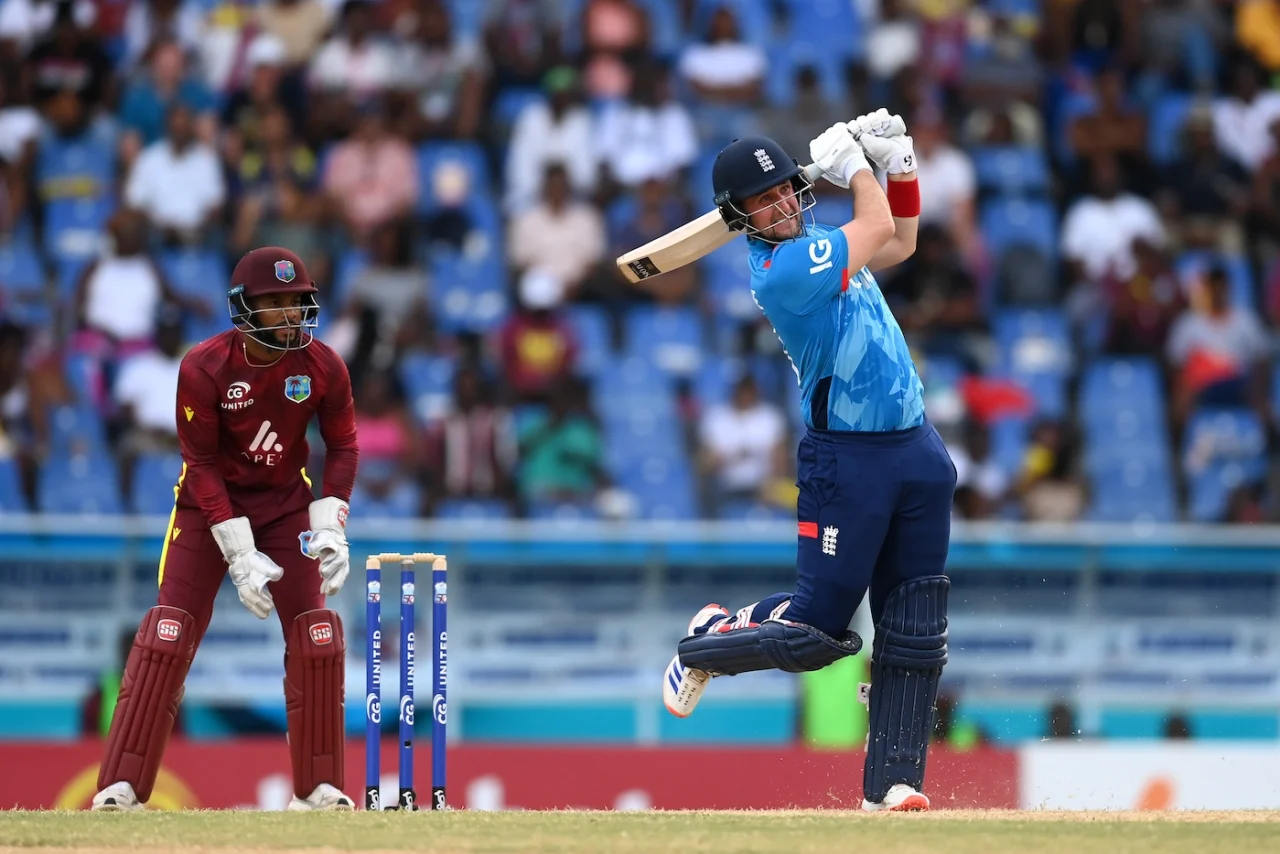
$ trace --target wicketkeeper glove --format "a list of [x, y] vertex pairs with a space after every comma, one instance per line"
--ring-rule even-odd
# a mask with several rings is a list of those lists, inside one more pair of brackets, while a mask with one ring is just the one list
[[349, 510], [348, 503], [338, 498], [330, 496], [310, 503], [309, 514], [312, 533], [308, 550], [311, 556], [320, 560], [321, 592], [327, 596], [332, 596], [341, 589], [349, 573], [349, 545], [344, 533]]
[[283, 575], [283, 569], [269, 557], [256, 549], [253, 532], [247, 517], [236, 517], [211, 527], [211, 531], [228, 565], [228, 572], [236, 588], [240, 600], [248, 610], [260, 619], [266, 619], [275, 604], [267, 587], [268, 582], [279, 581]]

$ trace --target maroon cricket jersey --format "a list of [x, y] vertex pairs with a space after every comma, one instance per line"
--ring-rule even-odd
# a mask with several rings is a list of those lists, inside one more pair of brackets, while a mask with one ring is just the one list
[[303, 471], [310, 454], [305, 431], [315, 415], [326, 447], [323, 495], [349, 500], [357, 468], [358, 451], [350, 377], [344, 361], [329, 347], [316, 339], [306, 348], [286, 352], [279, 361], [268, 367], [253, 367], [246, 358], [240, 332], [230, 329], [194, 347], [182, 360], [179, 374], [176, 417], [184, 470], [177, 498], [178, 509], [202, 509], [210, 526], [242, 514], [252, 521], [274, 519], [310, 498]]

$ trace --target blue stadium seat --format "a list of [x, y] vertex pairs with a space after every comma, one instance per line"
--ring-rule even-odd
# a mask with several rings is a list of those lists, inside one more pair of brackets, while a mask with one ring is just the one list
[[747, 368], [742, 359], [728, 356], [708, 356], [702, 363], [694, 378], [693, 390], [703, 410], [712, 406], [729, 403], [734, 385], [743, 375]]
[[465, 332], [487, 333], [500, 324], [508, 312], [508, 292], [505, 261], [495, 256], [477, 263], [459, 257], [443, 255], [434, 259], [431, 267], [433, 312], [439, 329], [450, 333]]
[[231, 275], [220, 252], [194, 249], [164, 252], [160, 257], [160, 267], [174, 289], [180, 293], [204, 299], [212, 305], [220, 307], [224, 304]]
[[1073, 365], [1073, 356], [1068, 321], [1060, 310], [1039, 309], [1035, 310], [1006, 310], [998, 312], [993, 319], [993, 329], [999, 349], [998, 375], [1015, 381], [1027, 389], [1035, 399], [1039, 414], [1055, 417], [1064, 416], [1066, 408], [1066, 382]]
[[179, 453], [167, 454], [145, 454], [137, 459], [134, 469], [129, 506], [132, 512], [143, 515], [167, 515], [171, 513], [175, 499], [174, 489], [183, 471], [183, 460]]
[[61, 514], [111, 515], [123, 512], [118, 476], [114, 460], [104, 452], [69, 456], [56, 456], [44, 465], [40, 473], [37, 491], [37, 506], [40, 512]]
[[537, 87], [507, 87], [500, 90], [497, 96], [493, 110], [493, 117], [498, 126], [510, 128], [527, 106], [545, 100], [544, 93]]
[[1006, 196], [1047, 193], [1051, 183], [1048, 164], [1042, 152], [1036, 148], [1012, 146], [986, 146], [975, 149], [972, 154], [978, 184], [981, 189], [996, 192]]
[[452, 404], [453, 380], [456, 367], [453, 359], [419, 352], [413, 352], [404, 355], [398, 362], [398, 372], [408, 403], [420, 422], [428, 423], [438, 419], [447, 413]]
[[44, 249], [48, 256], [57, 261], [85, 261], [94, 258], [101, 247], [106, 225], [117, 205], [112, 197], [91, 199], [69, 199], [53, 201], [45, 207]]
[[709, 296], [719, 315], [741, 320], [754, 318], [760, 314], [750, 288], [749, 248], [746, 240], [735, 240], [711, 253], [698, 262], [702, 275], [704, 292]]
[[1159, 97], [1149, 110], [1148, 117], [1148, 151], [1157, 165], [1166, 165], [1172, 163], [1181, 153], [1185, 126], [1193, 103], [1192, 95], [1184, 93], [1168, 93]]
[[90, 404], [83, 402], [77, 405], [64, 405], [53, 408], [50, 413], [50, 429], [53, 448], [60, 455], [65, 455], [72, 451], [77, 445], [90, 451], [96, 451], [104, 449], [106, 445], [104, 430], [101, 417]]
[[655, 455], [641, 460], [617, 475], [619, 485], [635, 496], [640, 506], [641, 515], [646, 519], [663, 520], [686, 520], [698, 517], [690, 468], [687, 460]]
[[12, 457], [0, 458], [0, 513], [24, 513], [28, 511], [27, 503], [22, 489], [20, 475], [16, 461]]
[[1092, 504], [1088, 516], [1095, 521], [1124, 522], [1172, 522], [1176, 520], [1176, 510], [1172, 477], [1166, 462], [1141, 460], [1131, 456], [1127, 459], [1118, 459], [1107, 465], [1096, 467], [1092, 473]]
[[690, 375], [698, 368], [704, 348], [702, 322], [695, 308], [683, 307], [659, 307], [643, 306], [631, 310], [626, 317], [625, 326], [626, 354], [649, 360], [668, 373], [679, 375]]
[[46, 275], [35, 247], [26, 239], [14, 239], [0, 246], [0, 306], [6, 315], [23, 325], [42, 325], [48, 323], [52, 313], [46, 290]]
[[360, 515], [364, 518], [375, 519], [412, 519], [420, 516], [422, 490], [417, 484], [409, 481], [400, 481], [385, 496], [374, 497], [363, 484], [357, 482], [352, 490], [351, 504], [358, 507]]
[[1204, 409], [1193, 414], [1187, 423], [1182, 450], [1182, 465], [1190, 485], [1190, 516], [1195, 521], [1208, 522], [1221, 520], [1231, 490], [1238, 486], [1259, 483], [1266, 475], [1266, 435], [1262, 423], [1253, 411], [1242, 409]]
[[433, 177], [437, 169], [446, 165], [462, 166], [469, 178], [469, 198], [488, 196], [493, 192], [489, 166], [483, 150], [477, 142], [429, 142], [421, 145], [417, 151], [421, 188], [419, 199], [419, 212], [427, 213], [436, 209], [439, 203], [434, 193]]
[[674, 398], [671, 377], [650, 360], [636, 356], [624, 355], [615, 364], [615, 370], [591, 379], [592, 399], [600, 410], [602, 416], [607, 417], [612, 410], [624, 413], [636, 409], [665, 414], [674, 414]]
[[992, 423], [989, 427], [992, 460], [1003, 470], [1015, 478], [1022, 472], [1024, 465], [1030, 425], [1026, 419], [1016, 418], [1002, 418]]
[[720, 507], [716, 515], [718, 519], [730, 521], [751, 523], [756, 522], [767, 522], [790, 521], [795, 519], [797, 513], [792, 509], [785, 509], [757, 501], [745, 500], [734, 500], [725, 503]]
[[790, 23], [788, 39], [793, 45], [811, 40], [810, 50], [805, 53], [808, 58], [831, 57], [843, 61], [856, 61], [864, 57], [866, 32], [861, 18], [849, 0], [789, 0], [786, 4]]
[[539, 521], [546, 521], [562, 524], [599, 520], [600, 515], [591, 502], [568, 502], [532, 501], [528, 509], [528, 518]]
[[1116, 410], [1139, 406], [1157, 407], [1162, 405], [1163, 397], [1159, 368], [1154, 359], [1145, 357], [1097, 359], [1087, 366], [1082, 375], [1079, 400], [1082, 413], [1087, 417], [1094, 413], [1110, 413]]
[[578, 371], [585, 376], [596, 376], [613, 360], [612, 334], [607, 310], [599, 306], [587, 305], [571, 305], [566, 308], [566, 317], [577, 339], [578, 347]]
[[1044, 201], [1029, 201], [1018, 199], [994, 199], [981, 204], [980, 226], [992, 255], [998, 258], [1005, 250], [1016, 244], [1027, 244], [1035, 248], [1051, 260], [1056, 260], [1057, 254], [1058, 228], [1057, 216], [1051, 204]]
[[439, 503], [436, 512], [436, 516], [442, 519], [457, 520], [500, 520], [510, 518], [512, 514], [508, 503], [498, 500], [458, 499], [447, 499]]
[[335, 265], [333, 276], [332, 288], [328, 301], [332, 309], [339, 310], [346, 306], [357, 278], [369, 263], [368, 252], [358, 249], [348, 249], [339, 256]]

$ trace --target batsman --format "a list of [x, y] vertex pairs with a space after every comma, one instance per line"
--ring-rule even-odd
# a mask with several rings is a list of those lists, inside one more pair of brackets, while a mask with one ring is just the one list
[[[861, 640], [847, 628], [866, 595], [874, 623], [863, 810], [926, 811], [930, 803], [923, 791], [927, 750], [938, 683], [947, 658], [947, 555], [956, 471], [940, 437], [925, 416], [922, 385], [902, 334], [873, 273], [902, 261], [914, 253], [920, 204], [912, 142], [900, 118], [882, 110], [830, 128], [810, 142], [810, 155], [825, 180], [852, 191], [853, 219], [838, 228], [811, 222], [812, 185], [797, 162], [768, 137], [737, 139], [720, 152], [712, 170], [716, 206], [729, 226], [748, 235], [752, 294], [779, 338], [798, 377], [807, 430], [797, 451], [798, 535], [796, 591], [775, 594], [733, 613], [714, 603], [696, 613], [663, 678], [664, 703], [670, 712], [682, 718], [692, 713], [712, 677], [773, 668], [794, 672], [817, 670], [860, 650]], [[887, 172], [887, 191], [881, 188], [870, 163]]]
[[[227, 302], [234, 327], [197, 345], [181, 360], [175, 413], [183, 463], [159, 564], [157, 604], [144, 615], [127, 661], [91, 808], [98, 810], [138, 810], [150, 797], [183, 694], [185, 678], [211, 618], [215, 596], [228, 573], [244, 606], [261, 620], [276, 610], [285, 636], [284, 691], [294, 791], [290, 810], [352, 809], [352, 801], [344, 793], [344, 631], [337, 612], [325, 607], [325, 597], [338, 593], [350, 571], [345, 529], [358, 455], [350, 376], [340, 356], [313, 337], [318, 317], [317, 289], [298, 255], [281, 247], [262, 247], [243, 255], [232, 275]], [[305, 466], [308, 457], [307, 426], [316, 417], [326, 448], [322, 498], [314, 500]]]

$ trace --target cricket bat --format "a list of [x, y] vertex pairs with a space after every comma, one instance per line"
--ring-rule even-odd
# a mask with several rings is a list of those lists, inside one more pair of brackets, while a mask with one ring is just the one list
[[[632, 284], [687, 265], [709, 254], [743, 233], [729, 228], [716, 209], [616, 259], [616, 264]], [[882, 137], [905, 135], [905, 124], [900, 116], [894, 115], [887, 129], [879, 132]], [[804, 168], [805, 175], [814, 183], [821, 177], [822, 171], [815, 163]]]
[[[713, 210], [652, 241], [617, 258], [616, 263], [630, 282], [634, 283], [690, 264], [705, 256], [739, 236], [742, 232], [730, 229], [717, 210]], [[812, 164], [804, 168], [805, 175], [815, 183], [822, 174], [820, 166]]]

